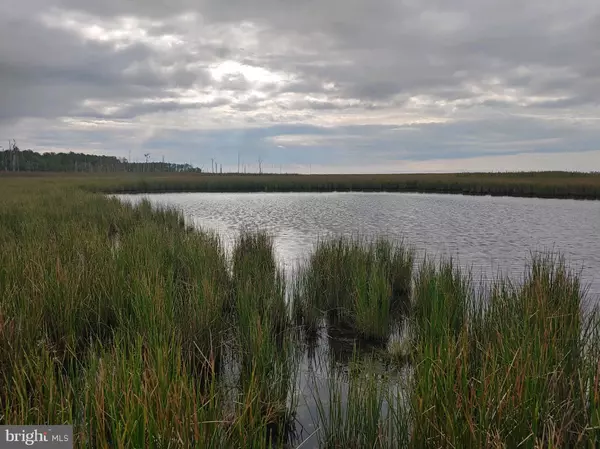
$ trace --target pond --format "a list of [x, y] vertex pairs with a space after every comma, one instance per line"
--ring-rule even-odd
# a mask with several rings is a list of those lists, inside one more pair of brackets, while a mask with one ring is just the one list
[[500, 273], [507, 274], [516, 279], [520, 278], [532, 252], [552, 250], [562, 253], [572, 268], [581, 272], [583, 282], [589, 289], [589, 296], [593, 298], [600, 295], [600, 201], [589, 201], [403, 193], [185, 193], [118, 196], [135, 201], [145, 197], [156, 204], [173, 206], [183, 211], [188, 219], [202, 228], [218, 231], [226, 243], [231, 242], [241, 228], [268, 230], [275, 238], [275, 245], [278, 256], [288, 271], [293, 269], [311, 250], [316, 241], [329, 235], [385, 236], [394, 239], [403, 239], [422, 255], [455, 257], [463, 267], [471, 267], [474, 278], [490, 279]]
[[[600, 291], [600, 202], [586, 201], [423, 194], [375, 193], [179, 193], [175, 194], [121, 195], [122, 200], [135, 202], [147, 197], [155, 205], [173, 206], [183, 211], [188, 221], [201, 228], [216, 231], [229, 248], [240, 230], [245, 228], [265, 230], [273, 235], [277, 257], [288, 273], [292, 272], [311, 251], [318, 240], [327, 236], [356, 235], [367, 237], [383, 236], [393, 239], [401, 239], [415, 247], [419, 256], [453, 256], [462, 267], [471, 268], [474, 279], [490, 280], [502, 273], [517, 280], [522, 277], [526, 265], [534, 251], [555, 251], [565, 256], [569, 265], [580, 273], [590, 299], [597, 300]], [[332, 376], [342, 376], [353, 356], [355, 340], [352, 335], [345, 335], [334, 327], [326, 326], [324, 332], [304, 351], [295, 382], [297, 404], [294, 427], [291, 431], [293, 446], [318, 447], [316, 432], [319, 405], [326, 408], [331, 390], [329, 380]], [[402, 385], [402, 378], [411, 375], [408, 371], [395, 373], [399, 378], [398, 385]], [[342, 380], [340, 392], [345, 401], [347, 386]], [[385, 371], [385, 360], [381, 360], [381, 372]]]

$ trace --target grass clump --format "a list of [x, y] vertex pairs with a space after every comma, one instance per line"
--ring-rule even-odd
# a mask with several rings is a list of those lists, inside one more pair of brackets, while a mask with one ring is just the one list
[[278, 267], [274, 252], [273, 239], [269, 234], [261, 231], [252, 232], [245, 229], [237, 239], [233, 251], [233, 282], [235, 301], [235, 306], [239, 315], [243, 315], [243, 311], [249, 310], [257, 312], [263, 320], [268, 321], [274, 333], [280, 333], [286, 329], [289, 319], [285, 296], [286, 290], [284, 273]]
[[486, 388], [480, 392], [481, 425], [488, 434], [493, 433], [508, 445], [521, 444], [525, 446], [576, 447], [588, 438], [589, 417], [585, 411], [587, 400], [581, 388], [585, 380], [580, 369], [584, 366], [585, 348], [591, 335], [582, 312], [584, 296], [578, 277], [569, 270], [562, 259], [551, 254], [535, 255], [522, 286], [495, 288], [491, 295], [489, 308], [486, 312], [477, 338], [481, 353], [477, 364]]
[[470, 308], [475, 301], [471, 277], [462, 273], [452, 260], [441, 260], [437, 265], [426, 258], [422, 263], [415, 277], [415, 284], [412, 302], [412, 312], [416, 328], [415, 333], [418, 340], [425, 343], [439, 341], [447, 337], [457, 337], [465, 327]]
[[[232, 397], [225, 375], [233, 369], [224, 356], [252, 345], [230, 343], [240, 325], [251, 332], [257, 328], [252, 318], [245, 322], [231, 309], [232, 271], [220, 241], [213, 235], [187, 228], [181, 214], [170, 209], [157, 209], [145, 201], [135, 206], [85, 192], [55, 188], [35, 195], [16, 192], [0, 201], [0, 424], [74, 424], [76, 432], [75, 447], [267, 447], [270, 431], [263, 404], [291, 404], [265, 396], [267, 382], [282, 390], [290, 381], [292, 367], [283, 358], [276, 369], [266, 354], [282, 346], [270, 332], [269, 344], [247, 354], [254, 368], [242, 374], [243, 394]], [[272, 284], [260, 276], [253, 279], [255, 291], [274, 291]], [[279, 328], [285, 321], [271, 309], [264, 317], [277, 319]], [[241, 296], [240, 304], [251, 304], [251, 291]]]
[[279, 268], [275, 257], [272, 237], [264, 232], [243, 230], [236, 241], [233, 250], [233, 289], [236, 323], [234, 332], [240, 360], [240, 392], [246, 397], [252, 394], [265, 421], [275, 433], [270, 438], [282, 438], [284, 435], [277, 431], [285, 427], [292, 417], [288, 407], [290, 399], [295, 397], [294, 386], [294, 379], [298, 365], [294, 335], [290, 328], [290, 319], [286, 302], [285, 276]]
[[592, 424], [597, 417], [595, 390], [589, 391], [597, 373], [598, 356], [590, 351], [591, 328], [598, 322], [584, 319], [582, 308], [584, 296], [577, 276], [568, 270], [563, 260], [550, 255], [535, 256], [523, 283], [517, 286], [503, 279], [496, 280], [486, 299], [473, 302], [466, 278], [446, 265], [436, 269], [426, 266], [421, 269], [415, 297], [416, 353], [413, 392], [414, 426], [413, 447], [585, 447], [596, 438]]
[[415, 347], [413, 354], [414, 371], [412, 387], [412, 403], [414, 418], [413, 447], [450, 447], [463, 439], [461, 433], [467, 426], [458, 412], [457, 406], [464, 400], [463, 392], [456, 387], [468, 382], [468, 362], [464, 365], [460, 363], [468, 354], [469, 345], [467, 321], [468, 308], [471, 301], [470, 279], [462, 274], [451, 261], [442, 261], [437, 265], [425, 260], [420, 267], [415, 280], [415, 288], [413, 298], [412, 337]]
[[385, 341], [389, 335], [391, 320], [390, 312], [396, 307], [406, 306], [408, 299], [407, 294], [410, 290], [414, 252], [401, 244], [395, 245], [383, 239], [370, 242], [355, 238], [342, 237], [319, 242], [305, 267], [301, 271], [296, 291], [294, 309], [308, 329], [317, 330], [323, 315], [337, 324], [355, 329], [360, 336], [366, 339]]

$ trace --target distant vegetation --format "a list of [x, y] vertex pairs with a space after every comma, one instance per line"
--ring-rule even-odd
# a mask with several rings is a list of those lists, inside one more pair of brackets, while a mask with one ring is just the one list
[[113, 156], [95, 155], [71, 152], [67, 153], [40, 153], [30, 150], [20, 150], [15, 141], [10, 141], [8, 150], [0, 151], [0, 171], [13, 172], [71, 172], [94, 173], [129, 172], [139, 173], [152, 172], [201, 172], [201, 170], [189, 164], [178, 164], [163, 162], [152, 162], [148, 161], [139, 163], [129, 161], [124, 158], [118, 158]]
[[584, 199], [600, 199], [600, 173], [562, 172], [511, 172], [479, 173], [405, 174], [333, 174], [311, 175], [262, 173], [223, 173], [215, 163], [210, 174], [189, 164], [178, 164], [149, 161], [149, 155], [145, 155], [148, 162], [134, 163], [114, 157], [72, 153], [37, 153], [30, 150], [21, 151], [13, 140], [6, 151], [0, 151], [0, 176], [16, 177], [27, 176], [41, 177], [54, 183], [58, 181], [51, 173], [70, 173], [61, 177], [60, 182], [97, 192], [112, 193], [210, 192], [328, 192], [337, 191], [446, 193], [473, 195]]
[[114, 177], [99, 177], [85, 180], [81, 185], [90, 190], [115, 193], [206, 192], [328, 192], [335, 191], [450, 193], [456, 194], [553, 198], [592, 199], [600, 199], [600, 174], [559, 172], [524, 172], [522, 173], [469, 173], [447, 174], [381, 174], [359, 175], [302, 175], [256, 174], [252, 175], [236, 174], [167, 174], [125, 175]]

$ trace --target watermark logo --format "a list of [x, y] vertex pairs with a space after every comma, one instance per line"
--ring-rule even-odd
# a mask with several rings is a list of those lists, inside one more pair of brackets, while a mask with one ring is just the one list
[[30, 426], [0, 426], [0, 449], [25, 448], [31, 447], [37, 449], [73, 449], [73, 430], [72, 426]]

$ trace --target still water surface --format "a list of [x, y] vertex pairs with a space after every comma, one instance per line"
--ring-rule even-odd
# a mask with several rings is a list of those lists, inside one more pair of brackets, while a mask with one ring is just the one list
[[144, 197], [156, 204], [174, 206], [182, 210], [190, 221], [203, 228], [217, 231], [228, 245], [243, 227], [266, 229], [274, 236], [277, 254], [289, 272], [310, 252], [317, 239], [332, 235], [386, 236], [401, 239], [416, 247], [420, 254], [454, 256], [464, 267], [471, 267], [475, 278], [489, 279], [501, 272], [519, 280], [533, 251], [552, 250], [562, 253], [574, 269], [581, 270], [583, 281], [589, 288], [589, 297], [594, 298], [600, 296], [600, 201], [589, 201], [469, 196], [437, 194], [377, 193], [175, 193], [138, 196], [124, 195], [120, 198], [136, 201]]

